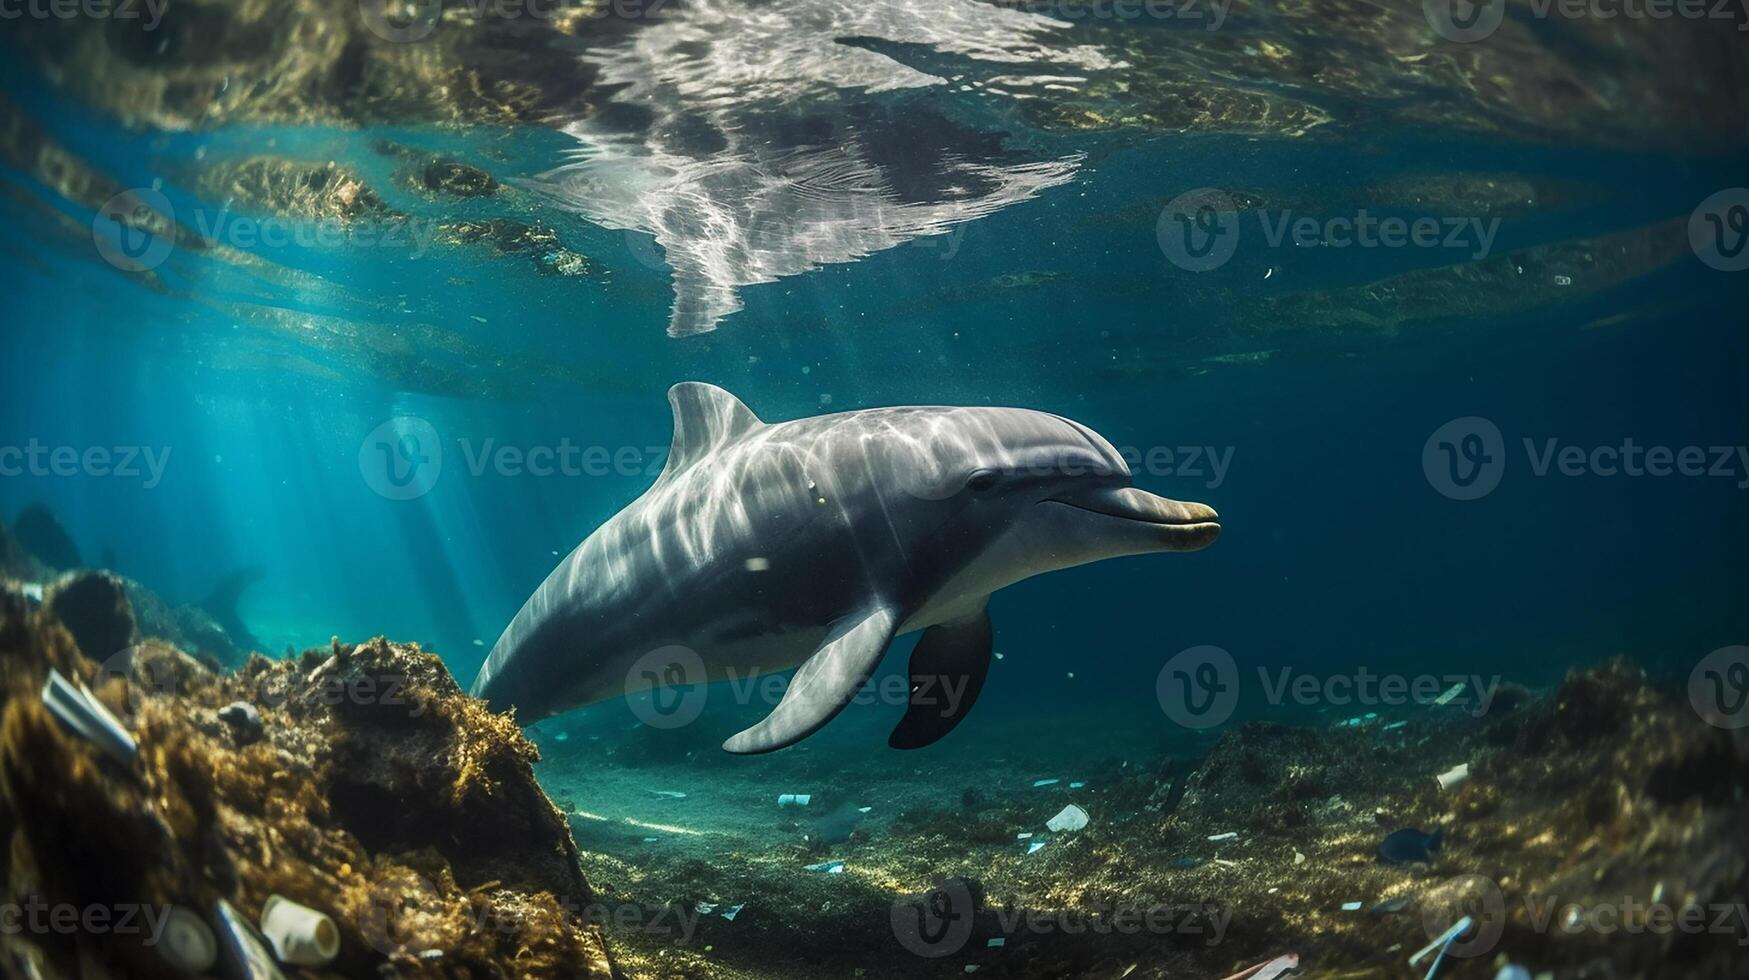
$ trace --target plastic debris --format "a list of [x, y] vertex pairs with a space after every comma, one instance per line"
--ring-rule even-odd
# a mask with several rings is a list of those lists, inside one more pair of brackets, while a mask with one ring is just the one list
[[1025, 853], [1028, 855], [1032, 854], [1045, 847], [1046, 842], [1040, 841], [1031, 841], [1028, 846]]
[[215, 913], [223, 946], [230, 969], [229, 974], [239, 980], [286, 980], [265, 945], [265, 941], [228, 901], [219, 898], [215, 906]]
[[1058, 784], [1061, 780], [1054, 778], [1036, 780], [1032, 785], [1034, 788], [1038, 788], [1050, 786]]
[[1293, 863], [1296, 865], [1301, 865], [1307, 862], [1307, 858], [1303, 853], [1296, 851], [1294, 854], [1294, 858]]
[[156, 947], [159, 956], [184, 974], [195, 975], [209, 971], [217, 960], [217, 945], [211, 930], [198, 914], [187, 908], [175, 905], [164, 918], [162, 937]]
[[1466, 686], [1464, 682], [1460, 682], [1455, 684], [1440, 695], [1431, 703], [1436, 706], [1443, 706], [1448, 704], [1461, 694]]
[[736, 917], [745, 907], [745, 903], [738, 903], [724, 909], [720, 914], [722, 918], [728, 921], [733, 921]]
[[805, 866], [804, 870], [834, 874], [839, 874], [844, 872], [844, 863], [841, 861], [829, 861]]
[[1230, 975], [1222, 980], [1275, 980], [1290, 971], [1297, 970], [1299, 965], [1299, 958], [1297, 954], [1289, 953], [1253, 966]]
[[986, 941], [986, 948], [1001, 948], [1005, 947], [1006, 941], [1006, 937], [995, 937]]
[[1069, 789], [1079, 789], [1084, 787], [1086, 783], [1082, 781], [1073, 781], [1069, 783]]
[[1344, 903], [1341, 907], [1341, 911], [1350, 912], [1359, 911], [1363, 906], [1362, 902], [1355, 901]]
[[1532, 976], [1528, 968], [1517, 964], [1508, 964], [1501, 968], [1493, 980], [1532, 980]]
[[1467, 781], [1470, 777], [1469, 764], [1464, 763], [1436, 776], [1437, 781], [1442, 790], [1449, 790]]
[[1017, 834], [1017, 840], [1025, 840], [1030, 839], [1035, 836], [1033, 832], [1021, 832]]
[[1380, 916], [1402, 912], [1410, 905], [1413, 899], [1411, 895], [1404, 895], [1380, 902], [1369, 911], [1369, 915]]
[[811, 801], [811, 794], [782, 794], [778, 796], [777, 802], [780, 807], [804, 807], [809, 805]]
[[1410, 966], [1417, 966], [1436, 950], [1443, 950], [1468, 929], [1476, 923], [1469, 915], [1465, 916], [1434, 938], [1434, 942], [1428, 943], [1410, 957]]
[[274, 894], [265, 899], [259, 926], [281, 962], [302, 966], [322, 966], [331, 962], [340, 950], [340, 932], [329, 916], [319, 911]]
[[1383, 726], [1382, 731], [1392, 731], [1406, 726], [1407, 722], [1406, 720], [1399, 720], [1387, 724]]
[[683, 799], [687, 797], [686, 793], [681, 791], [667, 790], [651, 790], [652, 794], [661, 797], [673, 799]]
[[1209, 836], [1206, 839], [1211, 842], [1217, 842], [1235, 839], [1239, 836], [1237, 832], [1227, 832]]
[[715, 911], [718, 906], [716, 903], [706, 902], [701, 900], [695, 903], [695, 911], [701, 915], [708, 915]]
[[860, 813], [866, 814], [872, 811], [873, 808], [870, 806], [857, 807], [857, 810]]
[[43, 585], [39, 583], [25, 583], [21, 590], [31, 608], [35, 609], [42, 605], [44, 597]]
[[52, 667], [40, 695], [45, 706], [75, 733], [94, 743], [113, 758], [125, 765], [131, 765], [137, 752], [137, 743], [118, 719], [81, 684], [67, 679]]
[[1057, 832], [1077, 831], [1086, 827], [1089, 820], [1089, 816], [1084, 809], [1071, 803], [1049, 820], [1046, 825], [1049, 830]]

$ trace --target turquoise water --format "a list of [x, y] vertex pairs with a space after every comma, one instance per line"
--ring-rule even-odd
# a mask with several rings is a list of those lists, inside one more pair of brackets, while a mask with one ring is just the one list
[[[1111, 711], [1138, 725], [1158, 723], [1155, 675], [1177, 650], [1214, 643], [1250, 665], [1504, 674], [1546, 685], [1571, 666], [1623, 652], [1679, 677], [1705, 652], [1743, 638], [1748, 465], [1744, 274], [1711, 267], [1688, 243], [1701, 202], [1742, 182], [1741, 133], [1627, 143], [1370, 122], [1366, 109], [1332, 98], [1341, 122], [1307, 135], [1041, 127], [994, 83], [885, 89], [858, 75], [809, 104], [777, 101], [788, 90], [669, 103], [679, 90], [620, 89], [571, 126], [225, 124], [179, 132], [125, 124], [16, 66], [6, 83], [17, 111], [115, 187], [151, 189], [181, 224], [224, 248], [176, 243], [143, 274], [104, 260], [118, 227], [14, 157], [4, 176], [6, 328], [0, 338], [1, 444], [17, 447], [141, 447], [161, 453], [162, 473], [62, 475], [29, 466], [0, 480], [0, 514], [46, 500], [82, 550], [173, 599], [194, 600], [237, 567], [264, 571], [240, 611], [270, 652], [383, 633], [437, 650], [465, 683], [523, 600], [578, 541], [649, 485], [671, 431], [664, 390], [684, 379], [718, 383], [770, 420], [893, 404], [1013, 405], [1058, 412], [1154, 459], [1137, 484], [1218, 508], [1226, 531], [1206, 552], [1115, 560], [1035, 579], [998, 594], [991, 607], [1005, 661], [972, 721]], [[341, 242], [259, 240], [274, 211], [201, 184], [210, 167], [262, 155], [344, 166], [401, 216], [394, 242], [360, 219]], [[1423, 462], [1441, 425], [1477, 415], [1498, 427], [1507, 459], [1498, 489], [1477, 500], [1451, 499]], [[1637, 445], [1707, 450], [1709, 476], [1536, 473], [1552, 439], [1556, 448]], [[1211, 272], [1174, 262], [1172, 201], [1206, 187], [1238, 199], [1236, 251]], [[1436, 221], [1441, 244], [1358, 247], [1268, 239], [1283, 220], [1365, 217]], [[383, 482], [379, 427], [411, 417], [433, 432], [442, 472], [410, 500]], [[559, 275], [563, 254], [433, 243], [438, 223], [505, 218], [546, 227], [587, 269]], [[479, 168], [504, 185], [486, 198], [433, 196], [403, 183], [404, 160], [437, 157]], [[903, 32], [854, 50], [928, 72], [966, 66]], [[528, 459], [569, 446], [630, 461], [533, 474]], [[657, 129], [682, 165], [615, 162], [614, 152]], [[1379, 188], [1409, 178], [1472, 189], [1443, 201]], [[716, 245], [774, 273], [696, 269]], [[687, 118], [708, 120], [756, 148], [686, 134]], [[810, 163], [769, 150], [809, 125]], [[1475, 192], [1477, 180], [1520, 181], [1531, 196]], [[867, 219], [860, 228], [830, 229], [833, 208]], [[694, 188], [695, 212], [659, 196]], [[832, 157], [838, 144], [864, 147], [861, 162]]]

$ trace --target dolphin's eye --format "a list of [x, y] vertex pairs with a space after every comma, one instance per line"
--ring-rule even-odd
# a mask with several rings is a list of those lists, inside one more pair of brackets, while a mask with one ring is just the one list
[[997, 474], [991, 470], [977, 470], [967, 480], [966, 486], [971, 490], [979, 493], [986, 492], [994, 488], [998, 481]]

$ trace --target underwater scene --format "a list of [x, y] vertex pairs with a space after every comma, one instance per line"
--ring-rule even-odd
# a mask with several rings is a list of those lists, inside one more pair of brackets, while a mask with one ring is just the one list
[[1699, 0], [0, 0], [0, 976], [26, 978], [579, 978], [741, 980], [948, 978], [1549, 980], [1749, 977], [1749, 4]]

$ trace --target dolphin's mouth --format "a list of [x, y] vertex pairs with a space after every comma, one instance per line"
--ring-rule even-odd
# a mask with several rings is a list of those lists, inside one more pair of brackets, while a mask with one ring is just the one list
[[1197, 550], [1213, 542], [1221, 531], [1218, 512], [1204, 504], [1164, 498], [1133, 487], [1109, 488], [1087, 495], [1077, 494], [1071, 498], [1053, 498], [1044, 502], [1060, 504], [1074, 509], [1136, 524], [1148, 525], [1171, 537], [1172, 550]]

